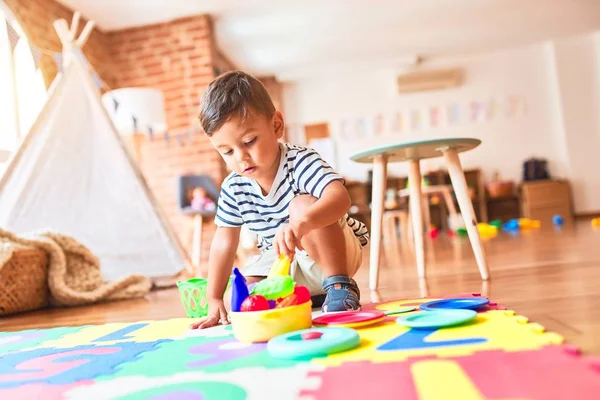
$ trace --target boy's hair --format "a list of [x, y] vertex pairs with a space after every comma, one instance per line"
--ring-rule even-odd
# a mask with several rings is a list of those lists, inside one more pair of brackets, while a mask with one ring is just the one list
[[253, 111], [268, 118], [272, 117], [275, 111], [274, 105], [264, 85], [256, 78], [242, 71], [231, 71], [221, 75], [211, 82], [202, 96], [199, 117], [201, 125], [206, 134], [210, 136], [225, 123], [233, 117], [240, 117], [242, 121], [246, 119], [249, 113]]

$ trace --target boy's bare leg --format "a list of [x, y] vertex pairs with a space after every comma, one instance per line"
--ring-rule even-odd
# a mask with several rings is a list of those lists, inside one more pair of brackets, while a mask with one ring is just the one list
[[[358, 289], [355, 282], [350, 279], [344, 233], [338, 221], [319, 229], [314, 229], [302, 238], [302, 245], [308, 254], [321, 268], [325, 278], [324, 289], [344, 289], [345, 295], [341, 291], [336, 295], [328, 294], [328, 298], [332, 301], [337, 296], [337, 304], [332, 311], [343, 311], [342, 306], [346, 303], [345, 309], [355, 309], [360, 307]], [[315, 197], [308, 195], [301, 195], [294, 198], [290, 205], [290, 223], [304, 215], [309, 207], [317, 201]], [[348, 296], [347, 289], [354, 296]], [[322, 308], [327, 312], [327, 304]], [[329, 280], [333, 283], [328, 284]]]
[[[348, 267], [344, 236], [343, 230], [337, 221], [329, 226], [313, 230], [302, 238], [302, 245], [308, 254], [323, 270], [324, 276], [341, 275], [348, 275]], [[316, 202], [318, 198], [308, 195], [301, 195], [294, 198], [290, 205], [290, 223], [304, 215], [310, 206]]]

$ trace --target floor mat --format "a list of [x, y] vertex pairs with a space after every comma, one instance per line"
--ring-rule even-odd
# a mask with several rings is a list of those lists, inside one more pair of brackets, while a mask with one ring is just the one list
[[[221, 326], [201, 331], [188, 330], [190, 320], [185, 318], [157, 321], [147, 321], [0, 333], [0, 399], [186, 399], [258, 399], [404, 399], [462, 399], [597, 399], [600, 392], [600, 363], [595, 359], [580, 355], [576, 349], [563, 343], [563, 338], [492, 302], [472, 322], [446, 329], [409, 329], [397, 324], [393, 315], [378, 324], [358, 329], [362, 344], [356, 349], [322, 358], [299, 361], [273, 359], [267, 353], [265, 344], [244, 344], [235, 340], [230, 327]], [[404, 306], [420, 304], [435, 298], [412, 299], [365, 305], [364, 309], [392, 310]]]

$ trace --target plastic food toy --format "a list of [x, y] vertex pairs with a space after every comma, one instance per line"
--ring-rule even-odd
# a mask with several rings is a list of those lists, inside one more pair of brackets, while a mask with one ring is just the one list
[[243, 301], [248, 297], [249, 293], [246, 283], [246, 280], [237, 267], [233, 269], [234, 276], [232, 288], [232, 296], [231, 307], [232, 311], [240, 311]]
[[264, 296], [258, 295], [250, 295], [241, 303], [241, 312], [267, 310], [271, 308], [268, 300]]
[[257, 283], [252, 289], [251, 294], [258, 294], [264, 296], [268, 300], [276, 300], [288, 296], [294, 292], [295, 282], [291, 276], [276, 276], [274, 277], [265, 279]]

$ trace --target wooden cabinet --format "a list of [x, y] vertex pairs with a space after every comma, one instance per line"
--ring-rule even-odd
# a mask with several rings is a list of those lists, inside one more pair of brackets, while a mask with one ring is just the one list
[[531, 219], [540, 220], [543, 224], [552, 224], [553, 215], [561, 215], [566, 225], [573, 222], [572, 202], [570, 185], [568, 181], [564, 180], [543, 180], [523, 183], [520, 188], [521, 196], [521, 208], [522, 216]]

